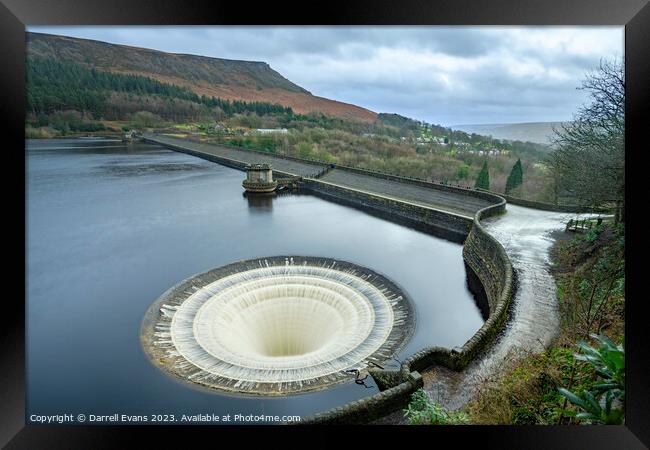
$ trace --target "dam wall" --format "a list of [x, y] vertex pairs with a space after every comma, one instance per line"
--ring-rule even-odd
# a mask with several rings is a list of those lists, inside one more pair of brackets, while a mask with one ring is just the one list
[[[501, 199], [491, 193], [412, 178], [334, 164], [312, 159], [306, 159], [256, 150], [244, 149], [231, 145], [213, 144], [164, 135], [145, 134], [144, 139], [149, 142], [164, 145], [176, 150], [216, 162], [220, 162], [234, 168], [242, 170], [244, 164], [263, 163], [271, 164], [276, 172], [286, 175], [298, 176], [327, 182], [340, 186], [415, 203], [446, 212], [472, 218], [477, 211]], [[231, 164], [232, 160], [241, 164]]]
[[325, 199], [361, 210], [390, 221], [410, 226], [415, 228], [459, 243], [463, 243], [471, 228], [473, 222], [471, 218], [441, 211], [421, 205], [372, 193], [344, 187], [318, 180], [304, 179], [300, 186], [301, 190]]
[[[165, 146], [173, 150], [223, 165], [235, 169], [245, 171], [245, 167], [250, 163], [244, 161], [240, 161], [235, 159], [223, 157], [192, 149], [182, 145], [166, 142], [161, 142], [157, 140], [144, 137], [143, 140], [146, 142]], [[292, 177], [295, 175], [277, 170], [274, 170], [274, 173], [284, 177]]]
[[411, 184], [422, 187], [453, 193], [459, 193], [463, 195], [482, 199], [494, 203], [496, 195], [494, 193], [476, 189], [471, 189], [457, 185], [452, 185], [433, 182], [414, 177], [401, 176], [378, 171], [355, 167], [336, 164], [336, 169], [356, 173], [363, 175], [367, 175], [386, 180], [397, 181]]
[[412, 394], [418, 389], [423, 388], [423, 381], [421, 375], [417, 372], [411, 372], [405, 380], [394, 386], [368, 397], [355, 401], [346, 404], [309, 417], [300, 422], [294, 422], [291, 424], [307, 424], [311, 425], [318, 424], [342, 424], [346, 425], [355, 424], [366, 424], [385, 416], [403, 407], [409, 403]]
[[[611, 211], [604, 208], [595, 208], [573, 205], [560, 205], [528, 200], [504, 194], [496, 194], [505, 199], [507, 203], [539, 210], [555, 212], [576, 213], [606, 213]], [[482, 192], [490, 192], [492, 191], [479, 190]]]

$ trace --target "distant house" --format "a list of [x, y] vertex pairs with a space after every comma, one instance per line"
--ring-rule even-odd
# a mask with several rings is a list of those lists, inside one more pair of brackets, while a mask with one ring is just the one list
[[254, 130], [255, 133], [260, 134], [287, 134], [288, 130], [286, 128], [283, 128], [279, 129], [258, 129]]

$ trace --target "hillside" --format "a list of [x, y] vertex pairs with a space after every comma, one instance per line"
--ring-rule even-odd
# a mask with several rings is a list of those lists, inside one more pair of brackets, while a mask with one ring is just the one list
[[[164, 53], [159, 51], [58, 36], [28, 33], [27, 37], [25, 134], [29, 138], [53, 138], [95, 133], [119, 133], [135, 129], [185, 135], [221, 144], [328, 161], [334, 163], [472, 187], [485, 164], [489, 164], [490, 189], [502, 192], [512, 168], [520, 158], [524, 174], [521, 196], [544, 202], [551, 193], [543, 161], [548, 150], [544, 145], [527, 142], [503, 142], [476, 134], [470, 134], [392, 113], [375, 113], [359, 107], [317, 97], [284, 77], [264, 63]], [[287, 129], [281, 133], [258, 133], [257, 129]]]
[[490, 124], [470, 125], [472, 124], [462, 125], [454, 125], [450, 127], [453, 129], [463, 131], [467, 133], [474, 133], [484, 135], [490, 135], [494, 138], [511, 140], [526, 141], [543, 144], [550, 144], [550, 139], [553, 135], [553, 127], [558, 128], [563, 122], [532, 122], [530, 123]]
[[129, 74], [149, 77], [159, 81], [187, 88], [199, 95], [229, 100], [275, 103], [292, 108], [297, 114], [321, 113], [340, 118], [374, 122], [377, 114], [358, 106], [316, 96], [287, 79], [263, 62], [230, 60], [193, 55], [167, 53], [155, 50], [112, 44], [91, 40], [27, 32], [27, 57], [76, 63], [93, 69], [119, 74]]

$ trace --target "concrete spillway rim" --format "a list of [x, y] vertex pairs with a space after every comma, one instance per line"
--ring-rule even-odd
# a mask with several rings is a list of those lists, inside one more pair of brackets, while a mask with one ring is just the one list
[[[275, 270], [291, 265], [295, 267], [309, 267], [315, 270], [331, 269], [355, 277], [367, 284], [367, 288], [384, 293], [384, 300], [391, 310], [391, 324], [388, 332], [376, 348], [363, 341], [364, 348], [375, 349], [360, 360], [351, 360], [355, 363], [344, 367], [364, 370], [373, 363], [381, 364], [398, 354], [414, 334], [416, 314], [410, 298], [403, 289], [380, 273], [356, 264], [332, 258], [297, 256], [275, 256], [243, 260], [223, 266], [189, 277], [167, 290], [147, 310], [141, 326], [141, 341], [144, 351], [153, 364], [168, 374], [194, 386], [202, 386], [224, 393], [242, 395], [286, 396], [320, 390], [338, 384], [352, 381], [354, 377], [342, 370], [332, 373], [317, 374], [314, 378], [272, 382], [225, 379], [218, 374], [207, 372], [205, 366], [199, 367], [183, 357], [173, 343], [170, 319], [164, 316], [168, 313], [174, 315], [183, 302], [211, 282], [248, 270], [271, 267]], [[347, 351], [344, 356], [355, 356], [353, 351]]]

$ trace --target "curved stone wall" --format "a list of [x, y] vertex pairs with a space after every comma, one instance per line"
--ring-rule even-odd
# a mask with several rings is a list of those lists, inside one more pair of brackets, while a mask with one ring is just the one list
[[416, 204], [383, 196], [336, 185], [318, 180], [303, 180], [300, 189], [332, 201], [359, 209], [388, 220], [408, 225], [459, 243], [463, 242], [470, 231], [473, 223], [471, 218], [441, 211]]
[[456, 369], [463, 368], [495, 338], [506, 318], [514, 291], [514, 272], [510, 261], [503, 247], [497, 240], [484, 230], [480, 223], [480, 219], [505, 212], [505, 199], [501, 204], [491, 206], [479, 211], [476, 215], [473, 226], [463, 248], [463, 257], [465, 261], [480, 281], [483, 286], [489, 307], [489, 317], [481, 328], [463, 347], [456, 359]]
[[[577, 213], [603, 213], [610, 212], [610, 210], [603, 208], [593, 208], [574, 205], [560, 205], [528, 200], [503, 194], [496, 194], [505, 199], [508, 203], [516, 205], [540, 210], [556, 212]], [[481, 192], [491, 192], [487, 191], [481, 190]]]
[[367, 423], [405, 407], [410, 402], [410, 395], [422, 385], [418, 372], [436, 365], [441, 365], [454, 370], [463, 370], [475, 357], [489, 346], [497, 335], [506, 319], [514, 292], [514, 271], [503, 246], [485, 230], [480, 223], [482, 219], [505, 212], [506, 203], [505, 199], [495, 196], [501, 200], [497, 203], [481, 210], [476, 214], [463, 248], [463, 258], [483, 287], [489, 308], [489, 316], [484, 324], [463, 346], [460, 352], [442, 347], [428, 347], [414, 354], [402, 362], [400, 370], [372, 369], [368, 371], [383, 391], [358, 401], [307, 418], [300, 423], [306, 424]]
[[421, 375], [417, 372], [412, 372], [407, 376], [406, 380], [396, 385], [376, 394], [315, 415], [303, 420], [302, 422], [293, 422], [293, 424], [365, 424], [371, 422], [387, 415], [406, 405], [410, 400], [412, 393], [423, 386], [423, 381]]

